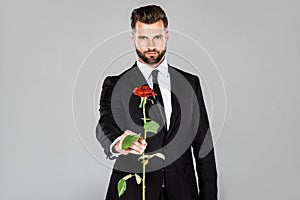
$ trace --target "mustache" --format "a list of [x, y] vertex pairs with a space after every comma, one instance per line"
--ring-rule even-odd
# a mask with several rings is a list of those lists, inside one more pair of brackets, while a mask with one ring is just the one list
[[153, 52], [158, 53], [160, 52], [158, 51], [154, 49], [155, 50], [148, 50], [143, 53], [155, 53]]

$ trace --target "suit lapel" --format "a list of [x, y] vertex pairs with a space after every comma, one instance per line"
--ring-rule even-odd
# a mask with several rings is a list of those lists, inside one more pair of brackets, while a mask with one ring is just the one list
[[130, 71], [129, 80], [130, 83], [133, 89], [136, 87], [138, 87], [144, 85], [148, 85], [148, 84], [142, 73], [138, 68], [136, 62], [135, 63], [132, 67]]

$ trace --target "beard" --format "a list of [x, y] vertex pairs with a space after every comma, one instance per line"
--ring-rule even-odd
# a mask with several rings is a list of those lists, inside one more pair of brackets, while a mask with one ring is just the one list
[[[155, 49], [151, 49], [153, 50], [148, 49], [147, 51], [143, 52], [139, 50], [136, 47], [136, 52], [139, 57], [146, 63], [151, 65], [159, 63], [164, 56], [166, 52], [166, 47], [164, 50], [160, 51], [159, 51]], [[154, 52], [158, 54], [155, 56], [151, 56], [147, 57], [146, 54], [146, 53], [150, 53], [148, 52]]]

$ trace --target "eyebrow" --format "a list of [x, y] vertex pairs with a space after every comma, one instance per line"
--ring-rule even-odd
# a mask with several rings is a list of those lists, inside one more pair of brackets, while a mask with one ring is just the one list
[[[158, 37], [162, 37], [164, 35], [162, 34], [156, 34], [158, 35], [154, 35], [153, 38]], [[138, 39], [139, 38], [145, 37], [148, 38], [148, 36], [144, 35], [138, 35]]]
[[143, 35], [139, 35], [138, 38], [145, 38], [143, 37], [148, 38], [147, 36]]
[[158, 35], [153, 36], [155, 37], [159, 37], [157, 36], [161, 37], [164, 35], [162, 34], [158, 34]]

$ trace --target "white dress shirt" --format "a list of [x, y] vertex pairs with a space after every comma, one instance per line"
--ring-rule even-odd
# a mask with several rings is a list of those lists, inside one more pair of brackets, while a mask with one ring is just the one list
[[[167, 125], [167, 131], [169, 128], [171, 115], [172, 111], [171, 96], [171, 86], [170, 75], [168, 71], [168, 64], [166, 58], [165, 58], [161, 64], [156, 67], [156, 68], [159, 72], [158, 73], [158, 78], [157, 76], [159, 86], [161, 91], [161, 94], [163, 99]], [[137, 65], [140, 71], [141, 71], [149, 86], [153, 89], [152, 75], [151, 74], [154, 69], [154, 68], [137, 60]], [[112, 150], [113, 146], [120, 140], [119, 136], [110, 146], [110, 150], [113, 155], [113, 156], [117, 157], [121, 153], [114, 153]]]
[[[163, 99], [165, 112], [166, 116], [167, 126], [167, 130], [169, 129], [171, 113], [172, 113], [171, 96], [171, 88], [170, 75], [168, 71], [168, 66], [167, 61], [165, 58], [164, 61], [158, 66], [155, 68], [159, 71], [158, 74], [158, 78], [157, 76], [159, 86], [161, 91], [161, 94]], [[137, 65], [147, 81], [148, 85], [153, 89], [152, 76], [151, 74], [154, 69], [154, 68], [146, 64], [144, 64], [139, 61], [137, 61]]]

